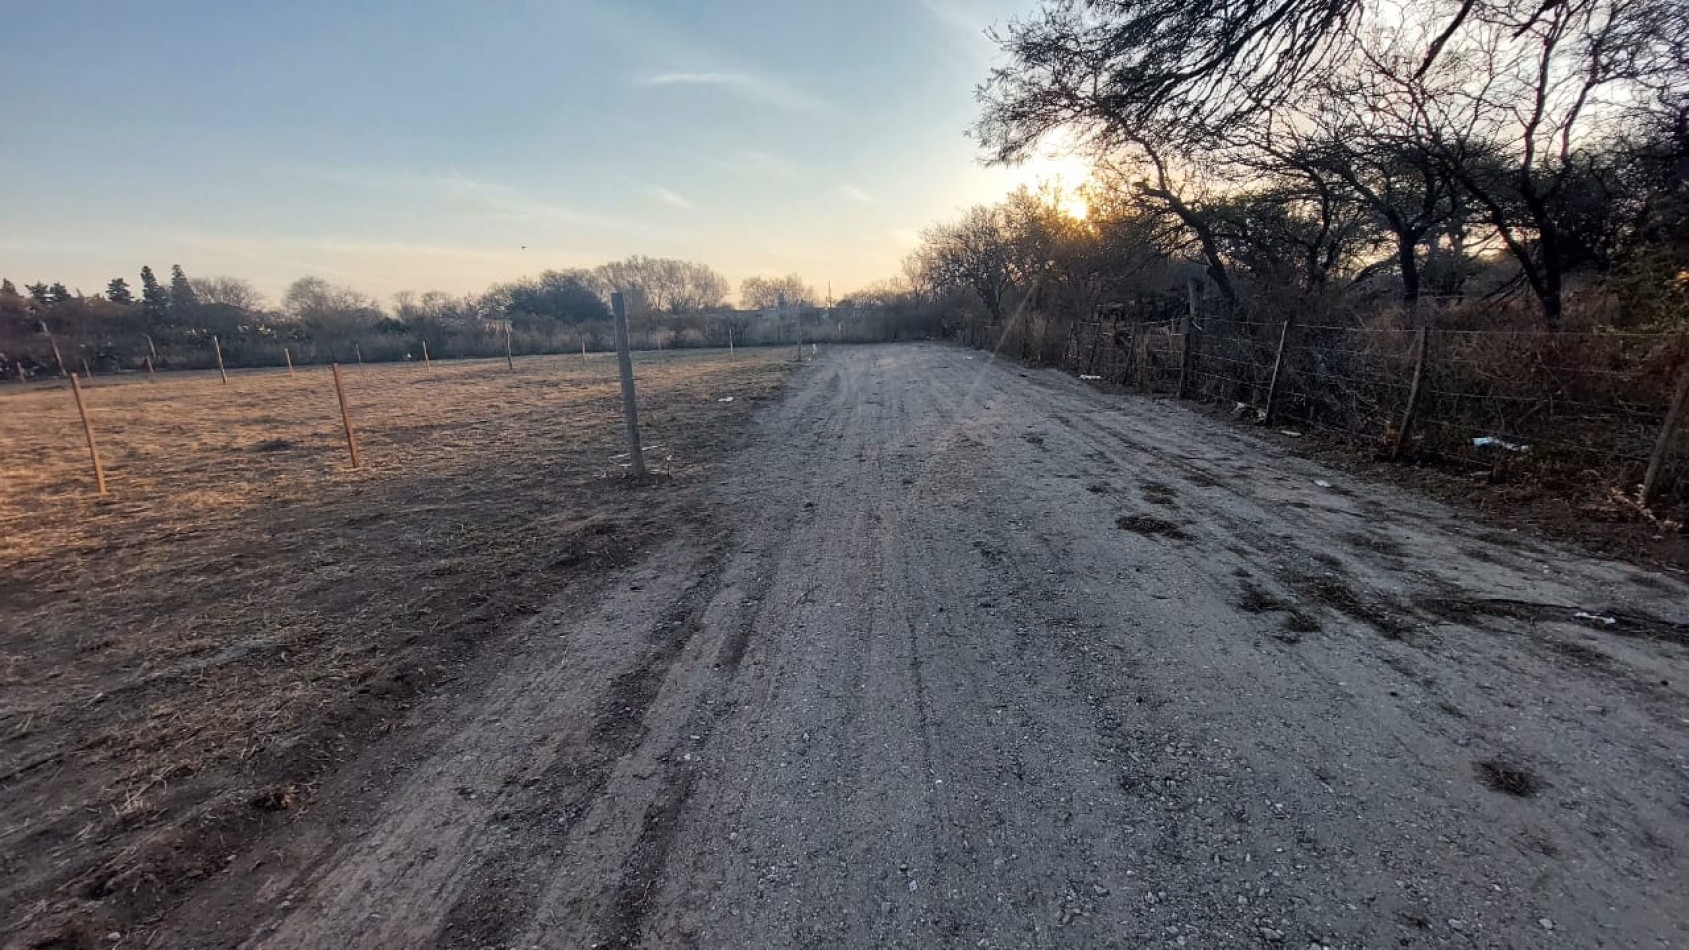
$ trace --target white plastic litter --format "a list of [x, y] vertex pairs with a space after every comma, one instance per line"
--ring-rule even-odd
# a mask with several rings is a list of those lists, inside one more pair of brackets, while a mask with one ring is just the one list
[[1616, 624], [1616, 618], [1607, 616], [1598, 615], [1582, 611], [1579, 611], [1574, 614], [1574, 619], [1591, 620], [1610, 626]]
[[1285, 429], [1287, 430], [1279, 430], [1282, 435], [1293, 437], [1300, 437], [1301, 433], [1297, 431]]
[[1329, 489], [1334, 486], [1331, 482], [1323, 480], [1315, 480], [1314, 484], [1318, 487], [1325, 489]]
[[1079, 379], [1085, 381], [1097, 381], [1103, 378], [1099, 375], [1080, 374]]
[[718, 398], [717, 402], [724, 403], [730, 403], [734, 401], [734, 397], [730, 396]]
[[1477, 437], [1473, 439], [1473, 447], [1483, 449], [1487, 448], [1500, 449], [1520, 453], [1528, 452], [1529, 446], [1512, 443], [1493, 437]]

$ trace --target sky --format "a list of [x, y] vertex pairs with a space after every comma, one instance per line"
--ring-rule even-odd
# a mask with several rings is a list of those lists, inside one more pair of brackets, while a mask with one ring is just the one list
[[0, 110], [8, 130], [0, 155], [0, 274], [22, 283], [58, 280], [92, 294], [120, 274], [137, 286], [140, 266], [248, 278], [273, 301], [293, 278], [315, 275], [382, 297], [404, 290], [475, 293], [500, 280], [641, 254], [704, 261], [731, 279], [796, 272], [825, 294], [894, 276], [924, 227], [1029, 182], [1083, 180], [1083, 163], [1057, 154], [1014, 169], [984, 167], [967, 131], [979, 113], [973, 91], [999, 56], [984, 31], [1033, 9], [1037, 0], [475, 0], [290, 0], [286, 2], [59, 0], [8, 4], [0, 50]]

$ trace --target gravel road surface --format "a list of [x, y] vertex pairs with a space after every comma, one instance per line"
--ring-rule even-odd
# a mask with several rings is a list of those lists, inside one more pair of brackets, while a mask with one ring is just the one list
[[933, 344], [825, 350], [759, 418], [755, 433], [701, 516], [641, 564], [546, 606], [514, 639], [327, 786], [300, 812], [157, 929], [157, 947], [1230, 948], [1689, 947], [1689, 588], [1678, 580], [1477, 524], [1457, 510], [1286, 455], [1282, 444], [1153, 399], [1102, 394], [1062, 375], [991, 362], [987, 355]]

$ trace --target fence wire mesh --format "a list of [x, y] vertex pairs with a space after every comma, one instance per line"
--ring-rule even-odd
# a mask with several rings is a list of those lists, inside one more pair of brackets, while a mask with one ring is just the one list
[[1072, 324], [1063, 348], [1022, 344], [1083, 375], [1155, 393], [1177, 394], [1255, 411], [1283, 427], [1305, 429], [1401, 454], [1490, 470], [1528, 470], [1542, 477], [1605, 482], [1628, 490], [1641, 483], [1654, 454], [1665, 447], [1654, 495], [1682, 498], [1689, 494], [1685, 425], [1664, 431], [1679, 378], [1689, 370], [1689, 335], [1612, 332], [1425, 330], [1421, 370], [1421, 331], [1413, 329], [1263, 322], [1198, 316], [1193, 319], [1144, 322], [1123, 318], [1097, 318]]

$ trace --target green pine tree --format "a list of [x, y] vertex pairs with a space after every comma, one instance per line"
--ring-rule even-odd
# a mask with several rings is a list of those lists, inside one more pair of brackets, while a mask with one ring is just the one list
[[169, 292], [160, 284], [149, 266], [143, 266], [141, 271], [142, 291], [142, 305], [148, 319], [156, 323], [163, 323], [167, 317], [170, 306]]
[[0, 278], [0, 295], [5, 297], [18, 296], [15, 284], [10, 279]]
[[125, 279], [120, 276], [109, 281], [106, 292], [106, 298], [113, 303], [127, 305], [132, 304], [134, 300], [131, 290]]
[[47, 283], [43, 282], [37, 282], [35, 283], [26, 285], [26, 289], [34, 301], [38, 304], [45, 305], [52, 302], [51, 295], [51, 289]]
[[68, 287], [61, 282], [54, 282], [49, 289], [49, 293], [53, 303], [61, 303], [69, 301], [73, 296]]
[[197, 304], [197, 296], [183, 270], [180, 265], [173, 265], [169, 291], [170, 305], [173, 309], [185, 310], [191, 308]]

